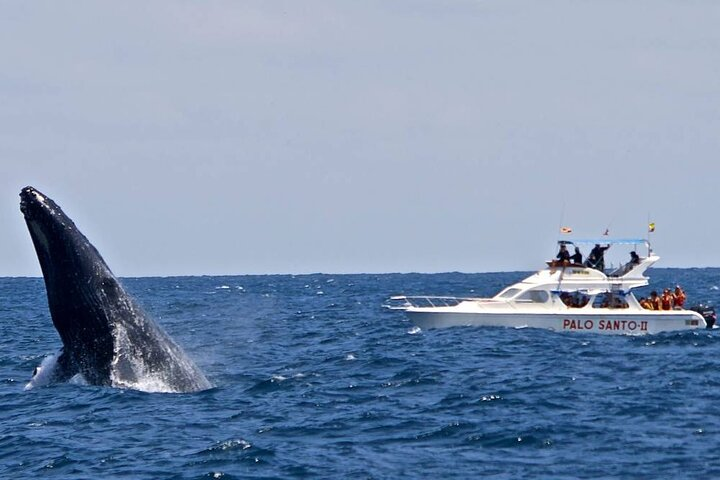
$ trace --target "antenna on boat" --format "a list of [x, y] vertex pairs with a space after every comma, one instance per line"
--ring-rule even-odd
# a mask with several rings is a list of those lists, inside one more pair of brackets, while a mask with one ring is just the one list
[[650, 221], [651, 215], [650, 217], [650, 213], [648, 210], [647, 220], [646, 241], [648, 252], [648, 257], [653, 255], [653, 253], [650, 241], [650, 233], [654, 232], [655, 228], [655, 223]]
[[560, 214], [560, 216], [558, 228], [558, 232], [562, 230], [564, 220], [565, 204], [565, 202], [563, 202]]
[[556, 235], [557, 235], [563, 231], [564, 219], [564, 215], [566, 203], [567, 202], [563, 201], [560, 213], [560, 217], [558, 226], [556, 231]]

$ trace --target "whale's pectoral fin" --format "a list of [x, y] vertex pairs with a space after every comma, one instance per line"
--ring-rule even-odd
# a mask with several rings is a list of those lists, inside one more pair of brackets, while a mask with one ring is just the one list
[[57, 383], [66, 382], [79, 372], [79, 368], [62, 349], [58, 354], [47, 357], [43, 360], [42, 364], [36, 367], [33, 372], [30, 382], [26, 385], [26, 389]]

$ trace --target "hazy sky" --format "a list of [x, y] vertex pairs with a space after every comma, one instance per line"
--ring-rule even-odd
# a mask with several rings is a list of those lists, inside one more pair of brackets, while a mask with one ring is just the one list
[[652, 239], [663, 266], [720, 266], [718, 207], [720, 159], [720, 3], [714, 0], [662, 1], [481, 1], [419, 0], [275, 1], [29, 2], [0, 0], [0, 276], [41, 275], [19, 206], [19, 189], [31, 184], [57, 201], [120, 276], [262, 273], [533, 270], [554, 254], [560, 224], [571, 226], [579, 237], [597, 236], [607, 228], [617, 236], [645, 236], [648, 216], [658, 225]]

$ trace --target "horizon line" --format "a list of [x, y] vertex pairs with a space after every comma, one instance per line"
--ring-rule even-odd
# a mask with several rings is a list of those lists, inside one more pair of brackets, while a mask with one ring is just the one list
[[[115, 275], [119, 278], [131, 279], [142, 278], [159, 278], [224, 277], [255, 276], [302, 276], [325, 275], [429, 275], [456, 274], [470, 275], [485, 274], [514, 273], [524, 273], [538, 270], [511, 270], [477, 271], [471, 272], [467, 271], [451, 270], [446, 271], [400, 271], [378, 272], [310, 272], [294, 273], [290, 272], [282, 273], [225, 273], [171, 274], [127, 275]], [[700, 267], [696, 266], [682, 267], [657, 267], [653, 266], [647, 270], [704, 269], [720, 269], [720, 266], [706, 266]], [[0, 279], [44, 279], [42, 275], [38, 276], [34, 275], [0, 275]]]

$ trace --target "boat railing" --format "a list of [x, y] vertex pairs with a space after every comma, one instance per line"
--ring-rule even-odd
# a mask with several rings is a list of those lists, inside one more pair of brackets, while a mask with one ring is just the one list
[[457, 305], [464, 301], [473, 300], [477, 299], [445, 296], [392, 296], [383, 306], [386, 308], [393, 310], [405, 310], [409, 308], [447, 307], [452, 307]]

